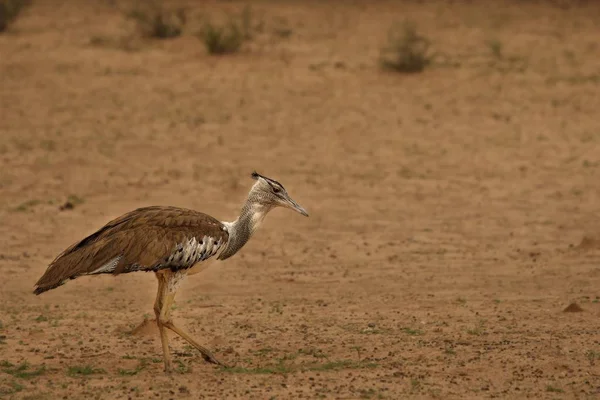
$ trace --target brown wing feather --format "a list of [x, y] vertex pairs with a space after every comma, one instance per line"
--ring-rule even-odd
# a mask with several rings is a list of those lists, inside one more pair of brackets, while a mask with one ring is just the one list
[[164, 268], [173, 268], [164, 262], [178, 245], [194, 237], [199, 240], [205, 236], [211, 237], [223, 243], [227, 241], [228, 235], [221, 222], [203, 213], [191, 210], [174, 207], [153, 206], [137, 209], [111, 221], [94, 233], [69, 247], [53, 260], [42, 277], [37, 281], [34, 293], [39, 294], [64, 284], [67, 280], [90, 274], [114, 260], [116, 264], [107, 273], [117, 274], [138, 271], [154, 271]]

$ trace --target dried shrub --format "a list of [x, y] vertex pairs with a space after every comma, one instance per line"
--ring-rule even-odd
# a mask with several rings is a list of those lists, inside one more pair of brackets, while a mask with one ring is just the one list
[[183, 8], [167, 8], [159, 1], [149, 1], [147, 2], [137, 3], [135, 7], [127, 12], [127, 17], [135, 21], [142, 36], [151, 38], [166, 39], [172, 38], [180, 36], [187, 21], [187, 11]]
[[30, 0], [0, 0], [0, 32], [6, 31], [11, 24], [16, 20], [19, 15], [27, 6], [31, 5], [32, 1]]
[[404, 23], [401, 27], [395, 26], [390, 30], [388, 41], [388, 45], [382, 50], [381, 63], [384, 68], [404, 73], [414, 73], [421, 72], [432, 63], [432, 56], [430, 52], [430, 43], [429, 39], [419, 34], [414, 24]]
[[199, 35], [209, 53], [215, 55], [221, 55], [233, 53], [239, 51], [245, 39], [244, 29], [235, 21], [231, 20], [228, 24], [220, 26], [214, 24], [210, 22], [206, 22]]

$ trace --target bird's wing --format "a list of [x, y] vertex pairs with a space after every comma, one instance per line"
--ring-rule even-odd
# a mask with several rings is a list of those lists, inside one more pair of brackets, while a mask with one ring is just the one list
[[36, 284], [34, 293], [38, 294], [62, 285], [67, 281], [83, 275], [91, 275], [105, 273], [119, 274], [137, 271], [156, 271], [167, 268], [174, 270], [185, 269], [216, 254], [227, 244], [228, 232], [220, 221], [200, 212], [180, 208], [155, 206], [138, 209], [124, 215], [110, 222], [94, 233], [66, 249], [51, 263], [46, 271]]

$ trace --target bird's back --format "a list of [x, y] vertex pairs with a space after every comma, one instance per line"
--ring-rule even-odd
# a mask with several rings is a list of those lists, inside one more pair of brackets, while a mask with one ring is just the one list
[[168, 268], [175, 270], [188, 269], [198, 262], [212, 257], [226, 246], [228, 239], [228, 232], [222, 223], [209, 215], [197, 211], [176, 207], [152, 206], [137, 209], [111, 221], [97, 231], [63, 251], [49, 266], [45, 273], [38, 281], [34, 293], [38, 294], [57, 287], [69, 280], [84, 275], [92, 275], [104, 273], [118, 274], [139, 271], [157, 271]]

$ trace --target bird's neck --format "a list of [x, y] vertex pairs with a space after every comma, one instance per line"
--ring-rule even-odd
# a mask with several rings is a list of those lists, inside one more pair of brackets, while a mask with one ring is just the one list
[[271, 207], [255, 202], [250, 196], [242, 208], [240, 215], [235, 221], [225, 223], [229, 234], [229, 238], [227, 246], [219, 256], [220, 261], [232, 256], [246, 244], [252, 235], [258, 228], [264, 219], [266, 215], [271, 209]]

